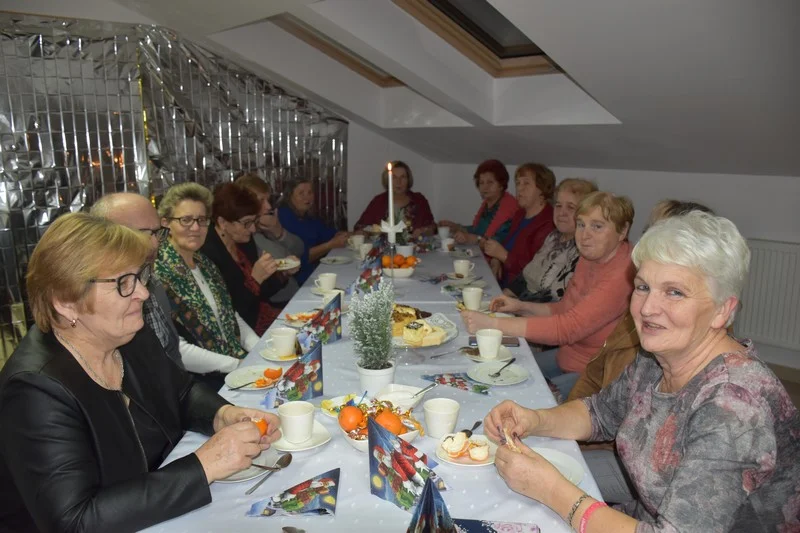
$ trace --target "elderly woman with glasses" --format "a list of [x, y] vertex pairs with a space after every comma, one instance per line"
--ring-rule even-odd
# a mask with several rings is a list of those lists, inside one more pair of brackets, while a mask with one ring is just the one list
[[251, 191], [235, 183], [225, 183], [215, 188], [211, 214], [213, 227], [209, 232], [201, 250], [219, 269], [230, 293], [235, 310], [260, 337], [278, 316], [280, 310], [271, 304], [270, 299], [286, 285], [285, 279], [275, 275], [279, 264], [268, 252], [259, 256], [255, 243], [252, 237], [257, 228], [256, 224], [262, 210], [262, 204]]
[[497, 450], [495, 466], [510, 488], [551, 508], [573, 529], [588, 532], [800, 532], [800, 414], [779, 380], [759, 357], [752, 341], [736, 339], [729, 334], [749, 268], [750, 250], [732, 221], [704, 213], [694, 212], [658, 222], [644, 234], [632, 253], [637, 270], [630, 310], [643, 349], [618, 379], [593, 396], [548, 409], [528, 409], [506, 400], [488, 414], [484, 425], [490, 438], [500, 440], [498, 426], [519, 437], [540, 436], [591, 441], [615, 440], [623, 464], [638, 494], [639, 499], [614, 510], [593, 499], [564, 477], [549, 463], [515, 438], [519, 454], [503, 445]]
[[[142, 233], [85, 213], [63, 214], [49, 227], [31, 255], [27, 275], [27, 292], [35, 322], [0, 374], [0, 530], [15, 532], [46, 531], [137, 531], [210, 504], [209, 484], [249, 467], [253, 458], [279, 437], [279, 418], [266, 412], [232, 406], [217, 394], [197, 382], [165, 355], [158, 339], [142, 318], [142, 304], [149, 295], [145, 285], [150, 275], [148, 238]], [[187, 430], [213, 436], [192, 454], [160, 466]], [[263, 437], [251, 418], [265, 418], [270, 427]]]
[[189, 182], [170, 187], [158, 206], [162, 225], [169, 230], [169, 239], [160, 245], [155, 266], [155, 271], [166, 290], [172, 309], [171, 315], [180, 335], [180, 351], [185, 368], [217, 390], [223, 385], [225, 375], [238, 367], [240, 361], [260, 338], [234, 309], [230, 295], [217, 266], [200, 251], [206, 239], [211, 221], [210, 213], [213, 197], [208, 189], [196, 183]]

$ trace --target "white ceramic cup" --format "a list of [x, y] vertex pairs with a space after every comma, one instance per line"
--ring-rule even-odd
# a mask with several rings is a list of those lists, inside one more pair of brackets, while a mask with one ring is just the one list
[[455, 245], [455, 240], [452, 238], [446, 238], [442, 239], [442, 246], [441, 250], [445, 252], [448, 252], [453, 250]]
[[457, 422], [460, 406], [458, 402], [454, 400], [446, 398], [435, 398], [426, 401], [423, 405], [424, 415], [426, 426], [428, 436], [438, 439], [449, 433], [453, 432]]
[[500, 329], [481, 329], [476, 332], [476, 337], [479, 351], [481, 358], [490, 360], [497, 358], [500, 347], [502, 343], [503, 333]]
[[476, 287], [467, 287], [462, 290], [462, 294], [464, 305], [468, 310], [476, 311], [480, 309], [483, 295], [483, 289]]
[[468, 260], [464, 259], [459, 259], [453, 261], [454, 269], [455, 273], [461, 275], [465, 277], [469, 275], [475, 267], [474, 263]]
[[347, 242], [350, 247], [356, 250], [360, 250], [361, 245], [365, 243], [365, 236], [360, 234], [354, 234], [349, 237]]
[[337, 275], [336, 273], [324, 273], [319, 275], [317, 279], [314, 282], [315, 286], [324, 291], [329, 291], [334, 289], [336, 285]]
[[396, 253], [406, 257], [414, 255], [414, 245], [396, 245]]
[[305, 401], [292, 401], [278, 406], [278, 414], [281, 423], [280, 428], [283, 437], [288, 443], [298, 444], [306, 441], [310, 439], [312, 435], [314, 420], [314, 405]]
[[295, 347], [297, 331], [296, 329], [285, 327], [278, 327], [270, 330], [270, 336], [265, 341], [270, 344], [275, 351], [278, 357], [283, 357], [295, 354]]
[[361, 244], [358, 248], [360, 260], [365, 260], [368, 254], [372, 249], [373, 245], [370, 243], [363, 243], [365, 244]]
[[449, 238], [450, 234], [450, 228], [446, 226], [439, 226], [437, 230], [439, 238], [443, 240]]

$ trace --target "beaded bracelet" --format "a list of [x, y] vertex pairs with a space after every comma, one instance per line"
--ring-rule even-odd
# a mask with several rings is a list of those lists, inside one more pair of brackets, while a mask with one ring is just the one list
[[586, 529], [590, 516], [598, 509], [603, 507], [607, 507], [607, 504], [601, 501], [598, 501], [594, 503], [586, 510], [581, 518], [580, 523], [579, 533], [586, 533]]
[[571, 529], [572, 527], [572, 520], [576, 511], [582, 502], [587, 498], [589, 498], [589, 494], [583, 493], [573, 505], [568, 514], [566, 520]]

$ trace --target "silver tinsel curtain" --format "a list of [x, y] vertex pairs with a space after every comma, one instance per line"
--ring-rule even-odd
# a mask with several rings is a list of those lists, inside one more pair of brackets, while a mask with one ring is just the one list
[[24, 276], [29, 255], [50, 222], [61, 213], [85, 209], [106, 192], [130, 191], [156, 198], [176, 182], [197, 181], [211, 188], [246, 171], [259, 173], [279, 194], [293, 178], [312, 178], [316, 186], [318, 214], [330, 224], [342, 228], [346, 226], [345, 149], [348, 123], [322, 108], [220, 58], [162, 28], [59, 19], [0, 13], [0, 256], [3, 265], [0, 280], [0, 365], [25, 333], [30, 320], [25, 311]]

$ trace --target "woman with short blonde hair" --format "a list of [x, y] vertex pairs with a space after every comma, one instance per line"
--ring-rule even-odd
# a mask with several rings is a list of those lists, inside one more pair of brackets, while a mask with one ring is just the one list
[[[196, 383], [164, 353], [161, 343], [142, 318], [142, 304], [150, 296], [146, 287], [152, 266], [146, 262], [152, 249], [148, 238], [140, 232], [85, 213], [71, 213], [57, 218], [47, 229], [31, 255], [28, 266], [27, 289], [36, 321], [0, 373], [0, 479], [4, 483], [0, 523], [9, 531], [138, 531], [207, 505], [211, 500], [209, 484], [251, 466], [251, 459], [279, 438], [279, 418], [263, 411], [232, 406], [213, 391]], [[162, 462], [186, 431], [197, 431], [213, 436], [193, 453], [162, 467]], [[263, 436], [249, 418], [267, 418], [270, 432]]]

